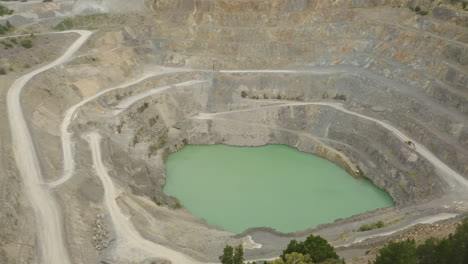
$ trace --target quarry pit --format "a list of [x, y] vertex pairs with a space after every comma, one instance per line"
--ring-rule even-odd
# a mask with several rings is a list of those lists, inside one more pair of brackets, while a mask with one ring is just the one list
[[[366, 252], [417, 224], [450, 223], [468, 215], [468, 50], [467, 11], [452, 8], [443, 1], [369, 0], [356, 1], [268, 0], [148, 0], [114, 10], [121, 0], [103, 1], [92, 4], [58, 1], [54, 3], [7, 3], [21, 11], [9, 17], [17, 26], [35, 30], [34, 42], [43, 44], [26, 50], [19, 47], [0, 51], [2, 65], [18, 69], [0, 77], [1, 139], [0, 185], [2, 208], [0, 215], [0, 263], [208, 263], [216, 263], [225, 245], [243, 244], [247, 260], [262, 260], [277, 257], [291, 239], [302, 240], [310, 234], [325, 237], [348, 263], [367, 263]], [[186, 146], [216, 144], [244, 147], [283, 145], [329, 160], [353, 177], [367, 179], [391, 196], [395, 206], [373, 210], [306, 229], [284, 234], [269, 227], [254, 226], [240, 233], [225, 231], [190, 213], [177, 198], [166, 194], [163, 189], [166, 183], [166, 158]], [[73, 26], [62, 31], [50, 31], [64, 19], [56, 14], [74, 15]], [[359, 226], [384, 220], [386, 227], [359, 233]], [[432, 11], [428, 16], [414, 12], [415, 6]], [[20, 12], [42, 14], [35, 18]]]

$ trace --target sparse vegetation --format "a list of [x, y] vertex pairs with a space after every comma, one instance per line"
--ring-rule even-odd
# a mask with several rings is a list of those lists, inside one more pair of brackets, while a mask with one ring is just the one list
[[137, 108], [138, 113], [143, 113], [149, 106], [149, 105], [146, 101], [143, 105]]
[[303, 100], [302, 96], [298, 96], [292, 97], [283, 96], [279, 94], [268, 96], [270, 95], [264, 94], [262, 95], [250, 94], [246, 91], [242, 91], [241, 93], [241, 97], [243, 98], [254, 99], [254, 100], [269, 99], [283, 100], [296, 101], [303, 101]]
[[54, 27], [53, 29], [60, 31], [63, 31], [72, 29], [74, 26], [73, 19], [71, 18], [67, 18], [65, 19]]
[[72, 18], [67, 18], [63, 20], [52, 28], [53, 29], [59, 31], [74, 29], [82, 29], [93, 30], [98, 28], [102, 25], [111, 25], [113, 24], [118, 25], [125, 24], [128, 19], [133, 18], [127, 15], [117, 14], [92, 14], [88, 15], [84, 15], [76, 16]]
[[173, 209], [176, 210], [177, 209], [181, 209], [182, 207], [182, 205], [178, 202], [175, 203], [170, 206], [172, 210]]
[[8, 21], [5, 21], [7, 22], [3, 25], [0, 24], [0, 35], [2, 35], [12, 31], [15, 27]]
[[430, 14], [431, 14], [431, 10], [424, 10], [419, 6], [415, 6], [417, 7], [410, 7], [411, 10], [417, 14], [423, 16]]
[[385, 227], [385, 223], [383, 221], [379, 221], [377, 222], [365, 225], [362, 225], [359, 229], [359, 231], [367, 231], [376, 229]]
[[0, 75], [6, 75], [6, 73], [7, 73], [5, 69], [0, 67]]
[[4, 6], [0, 5], [0, 16], [9, 15], [13, 14], [14, 12], [14, 10], [12, 10]]
[[157, 198], [158, 197], [153, 197], [153, 202], [154, 202], [159, 206], [163, 206], [166, 204], [164, 203]]
[[338, 94], [338, 93], [332, 98], [335, 100], [341, 100], [345, 101], [347, 100], [347, 96], [344, 94]]
[[148, 124], [150, 127], [154, 126], [157, 122], [157, 121], [159, 118], [159, 116], [155, 116], [155, 117], [150, 118], [148, 122]]
[[13, 47], [14, 46], [10, 43], [5, 41], [2, 41], [1, 43], [4, 47], [4, 49], [8, 49]]
[[22, 47], [29, 49], [30, 47], [31, 49], [33, 45], [32, 40], [28, 39], [25, 39], [20, 41], [21, 46], [24, 46]]

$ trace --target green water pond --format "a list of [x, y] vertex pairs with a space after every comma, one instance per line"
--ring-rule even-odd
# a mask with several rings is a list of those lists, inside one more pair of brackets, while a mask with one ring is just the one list
[[270, 227], [282, 232], [292, 232], [314, 227], [320, 224], [333, 222], [336, 218], [344, 218], [375, 209], [393, 206], [394, 202], [390, 196], [367, 180], [357, 180], [332, 162], [310, 154], [300, 152], [293, 148], [281, 145], [270, 145], [259, 147], [235, 147], [223, 145], [197, 146], [190, 145], [175, 153], [170, 154], [166, 162], [167, 170], [167, 181], [163, 191], [168, 195], [177, 197], [183, 206], [196, 216], [203, 218], [211, 225], [220, 227], [227, 231], [238, 233], [252, 227]]

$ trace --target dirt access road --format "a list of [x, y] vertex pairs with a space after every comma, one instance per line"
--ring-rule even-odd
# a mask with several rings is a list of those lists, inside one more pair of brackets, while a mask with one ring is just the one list
[[62, 219], [56, 202], [54, 197], [46, 187], [42, 185], [43, 179], [41, 168], [30, 132], [22, 110], [20, 99], [21, 93], [26, 84], [34, 77], [43, 72], [68, 61], [79, 49], [87, 40], [91, 36], [92, 32], [88, 31], [77, 30], [75, 31], [67, 31], [61, 33], [78, 33], [80, 36], [66, 51], [61, 57], [51, 63], [22, 76], [13, 83], [7, 94], [7, 107], [14, 155], [17, 167], [23, 182], [24, 191], [34, 211], [36, 220], [38, 236], [36, 245], [38, 245], [39, 253], [39, 260], [42, 263], [59, 264], [66, 264], [71, 263], [65, 244], [63, 233]]

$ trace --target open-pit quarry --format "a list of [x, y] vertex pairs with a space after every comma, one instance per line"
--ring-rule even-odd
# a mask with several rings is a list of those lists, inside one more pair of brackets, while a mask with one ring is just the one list
[[[268, 260], [279, 256], [291, 239], [303, 240], [310, 234], [324, 236], [347, 263], [366, 263], [376, 257], [373, 249], [419, 225], [441, 226], [458, 222], [468, 214], [468, 13], [460, 1], [392, 0], [139, 0], [132, 5], [123, 0], [77, 1], [58, 1], [0, 2], [16, 12], [0, 18], [0, 23], [10, 22], [17, 28], [0, 36], [0, 67], [5, 70], [0, 81], [0, 263], [45, 263], [49, 264], [108, 263], [168, 263], [181, 264], [216, 263], [225, 246], [243, 244], [246, 260]], [[240, 233], [226, 231], [191, 213], [177, 197], [169, 196], [163, 191], [166, 181], [166, 158], [187, 145], [218, 145], [243, 146], [285, 145], [332, 162], [344, 170], [353, 181], [368, 180], [391, 196], [395, 205], [362, 213], [284, 234], [267, 226], [253, 226]], [[384, 227], [367, 231], [358, 231], [362, 225], [383, 221]], [[287, 200], [289, 190], [285, 185], [284, 193], [277, 193]], [[23, 39], [32, 40], [32, 48], [24, 45]], [[315, 210], [306, 204], [296, 210]]]

